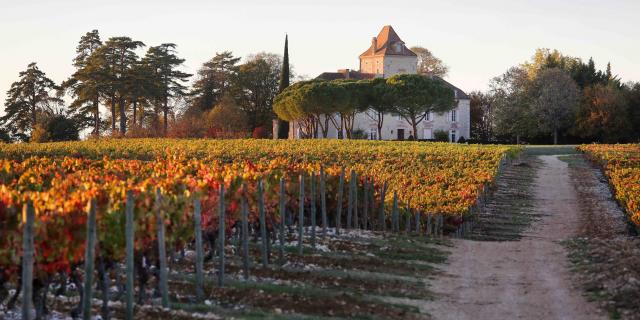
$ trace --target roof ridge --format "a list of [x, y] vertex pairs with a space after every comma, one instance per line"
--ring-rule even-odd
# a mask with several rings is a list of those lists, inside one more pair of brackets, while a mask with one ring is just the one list
[[[399, 36], [391, 25], [385, 25], [382, 29], [378, 34], [378, 36], [373, 39], [371, 45], [365, 52], [360, 55], [360, 57], [366, 56], [385, 55], [412, 56], [416, 56], [416, 54], [406, 47], [405, 43]], [[399, 52], [395, 52], [389, 47], [395, 43], [400, 43], [401, 46]]]

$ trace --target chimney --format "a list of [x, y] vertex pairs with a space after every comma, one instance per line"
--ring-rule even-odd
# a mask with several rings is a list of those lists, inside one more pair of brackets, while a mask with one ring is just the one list
[[349, 79], [350, 77], [350, 71], [352, 70], [348, 69], [339, 69], [338, 72], [339, 73], [344, 75], [345, 79]]
[[374, 54], [377, 49], [377, 37], [373, 37], [372, 40], [372, 46], [373, 52]]

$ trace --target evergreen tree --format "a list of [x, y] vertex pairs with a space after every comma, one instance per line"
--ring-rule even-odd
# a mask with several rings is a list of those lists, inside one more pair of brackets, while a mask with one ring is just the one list
[[248, 58], [246, 63], [238, 66], [236, 75], [233, 78], [232, 94], [236, 99], [239, 106], [246, 114], [248, 121], [249, 129], [252, 130], [262, 127], [264, 131], [271, 127], [273, 116], [273, 100], [279, 91], [279, 79], [281, 68], [281, 61], [278, 55], [266, 53], [260, 53]]
[[54, 95], [54, 91], [60, 89], [52, 80], [47, 77], [45, 73], [38, 68], [36, 63], [30, 63], [25, 71], [19, 72], [19, 80], [13, 83], [7, 93], [7, 97], [5, 103], [5, 115], [0, 118], [0, 122], [7, 126], [13, 136], [25, 141], [28, 139], [28, 135], [38, 122], [40, 115], [55, 112], [57, 105], [62, 105], [62, 100]]
[[198, 78], [194, 83], [189, 94], [190, 98], [190, 113], [197, 114], [209, 110], [219, 103], [222, 97], [229, 93], [232, 78], [237, 71], [237, 64], [240, 59], [233, 56], [232, 52], [226, 51], [221, 53], [217, 53], [212, 59], [204, 64], [198, 72]]
[[99, 136], [101, 121], [100, 123], [99, 102], [101, 93], [100, 86], [104, 76], [101, 71], [99, 63], [96, 63], [94, 54], [102, 45], [98, 30], [93, 30], [82, 36], [76, 50], [77, 54], [73, 61], [73, 65], [77, 68], [72, 76], [66, 81], [62, 83], [62, 87], [70, 92], [74, 99], [70, 106], [70, 111], [74, 120], [79, 128], [93, 127], [93, 135]]
[[[109, 98], [111, 106], [111, 124], [112, 132], [116, 131], [116, 118], [119, 118], [119, 130], [121, 134], [126, 134], [126, 99], [128, 95], [127, 89], [132, 68], [138, 63], [138, 57], [135, 50], [145, 45], [139, 41], [135, 41], [128, 37], [113, 37], [106, 41], [104, 45], [96, 53], [100, 55], [98, 60], [102, 63], [102, 68], [106, 75], [104, 84], [108, 89]], [[119, 113], [116, 113], [116, 105], [117, 105]]]
[[76, 56], [73, 61], [73, 65], [78, 69], [85, 67], [89, 58], [102, 44], [101, 39], [99, 35], [99, 31], [94, 29], [82, 36], [76, 49]]
[[167, 135], [168, 125], [169, 101], [170, 98], [184, 95], [186, 88], [182, 83], [186, 82], [191, 75], [175, 69], [185, 61], [177, 57], [175, 49], [176, 45], [171, 43], [167, 43], [153, 47], [149, 48], [144, 60], [152, 74], [152, 78], [154, 94], [155, 99], [158, 103], [157, 107], [162, 110], [163, 116], [163, 134]]
[[[279, 88], [278, 92], [280, 93], [290, 85], [290, 69], [289, 65], [288, 42], [288, 35], [286, 35], [285, 38], [284, 53], [279, 84]], [[284, 120], [278, 119], [278, 139], [287, 139], [289, 130], [289, 122]]]
[[423, 121], [428, 113], [433, 112], [442, 113], [456, 108], [457, 103], [454, 97], [454, 91], [438, 78], [434, 78], [420, 75], [406, 74], [397, 74], [386, 80], [391, 89], [394, 93], [395, 99], [395, 112], [407, 122], [412, 127], [412, 131], [415, 139], [418, 128], [418, 124]]
[[395, 99], [393, 91], [384, 78], [377, 78], [369, 80], [371, 87], [371, 96], [369, 109], [366, 113], [369, 118], [376, 123], [377, 131], [377, 139], [382, 141], [382, 129], [385, 115], [395, 111], [394, 102], [395, 104]]
[[146, 118], [145, 111], [145, 106], [151, 105], [154, 101], [155, 88], [155, 84], [153, 81], [154, 75], [153, 71], [147, 61], [144, 58], [143, 60], [134, 64], [129, 73], [126, 83], [126, 88], [127, 100], [131, 105], [131, 109], [132, 113], [131, 118], [131, 122], [132, 126], [137, 126], [142, 127]]
[[48, 137], [48, 141], [75, 141], [79, 139], [79, 131], [77, 127], [77, 123], [72, 119], [68, 117], [63, 114], [57, 114], [51, 116], [44, 125]]

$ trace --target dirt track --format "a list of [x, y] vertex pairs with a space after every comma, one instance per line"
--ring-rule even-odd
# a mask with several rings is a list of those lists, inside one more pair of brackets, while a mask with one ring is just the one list
[[571, 282], [566, 250], [560, 242], [576, 234], [579, 216], [579, 200], [569, 175], [567, 164], [554, 156], [541, 156], [542, 165], [536, 175], [533, 196], [534, 211], [544, 216], [529, 229], [520, 241], [488, 242], [465, 240], [456, 240], [444, 276], [436, 278], [432, 288], [440, 298], [421, 307], [438, 319], [607, 319], [593, 303], [588, 302]]

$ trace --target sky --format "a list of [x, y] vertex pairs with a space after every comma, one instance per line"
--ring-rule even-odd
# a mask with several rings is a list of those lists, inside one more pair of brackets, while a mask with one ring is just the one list
[[37, 62], [41, 70], [58, 83], [66, 79], [73, 71], [72, 63], [78, 39], [89, 30], [98, 29], [103, 39], [114, 36], [127, 36], [151, 46], [169, 42], [177, 44], [178, 53], [185, 61], [182, 70], [194, 74], [201, 64], [213, 57], [216, 52], [229, 51], [240, 57], [263, 51], [282, 54], [285, 33], [289, 35], [289, 55], [296, 74], [312, 78], [323, 72], [345, 68], [358, 69], [358, 55], [370, 46], [371, 40], [384, 25], [391, 25], [408, 46], [420, 45], [428, 48], [451, 68], [447, 80], [467, 92], [487, 89], [490, 80], [510, 67], [528, 60], [537, 48], [554, 48], [568, 55], [586, 59], [593, 57], [598, 67], [603, 69], [610, 60], [613, 72], [625, 81], [640, 81], [640, 0], [540, 0], [534, 1], [512, 0], [455, 1], [407, 0], [270, 0], [236, 0], [230, 1], [208, 0], [121, 0], [99, 1], [61, 0], [0, 0], [0, 101], [5, 102], [6, 92], [30, 62]]

